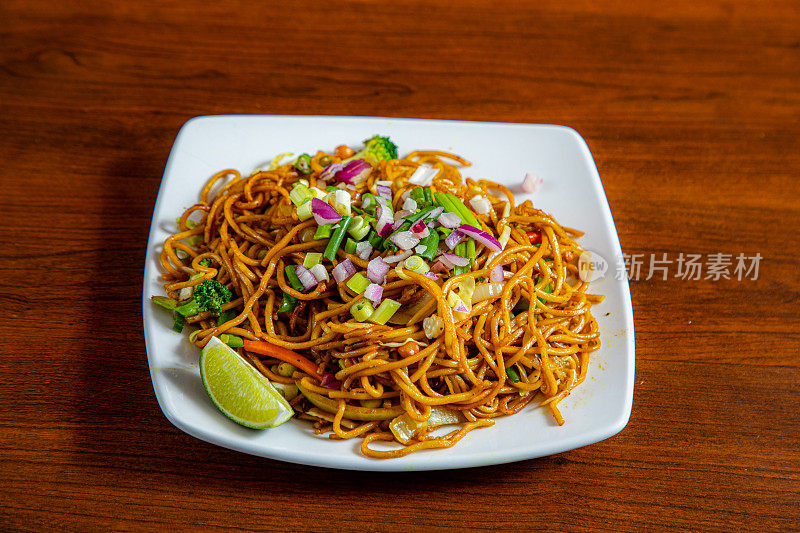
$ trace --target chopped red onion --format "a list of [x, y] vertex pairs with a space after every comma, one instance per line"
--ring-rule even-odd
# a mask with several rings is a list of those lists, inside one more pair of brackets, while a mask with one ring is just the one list
[[295, 272], [297, 276], [302, 284], [305, 290], [310, 290], [318, 285], [318, 281], [314, 275], [307, 269], [301, 265], [297, 265]]
[[423, 274], [430, 279], [435, 280], [433, 281], [438, 281], [438, 279], [439, 279], [437, 275], [429, 271]]
[[504, 274], [503, 270], [502, 265], [498, 265], [493, 268], [490, 274], [490, 282], [500, 282], [504, 281]]
[[404, 200], [403, 206], [402, 204], [402, 209], [410, 212], [414, 212], [417, 208], [417, 202], [412, 198], [409, 197]]
[[394, 216], [395, 221], [398, 221], [403, 219], [409, 215], [413, 214], [413, 212], [408, 210], [403, 210], [396, 212]]
[[376, 257], [369, 262], [367, 266], [367, 278], [374, 283], [383, 284], [385, 280], [385, 277], [391, 268], [384, 259], [380, 257]]
[[335, 389], [341, 387], [341, 382], [335, 379], [334, 374], [328, 373], [324, 373], [321, 377], [321, 386], [327, 388]]
[[468, 258], [462, 257], [458, 255], [450, 253], [445, 253], [441, 255], [440, 260], [443, 264], [449, 268], [452, 268], [456, 266], [463, 267], [468, 265], [470, 261]]
[[441, 215], [444, 210], [444, 208], [440, 206], [434, 209], [427, 214], [423, 219], [424, 220], [433, 220], [437, 219]]
[[446, 265], [441, 261], [437, 261], [437, 262], [433, 264], [431, 268], [431, 272], [439, 273], [443, 274], [447, 274], [452, 267], [449, 267]]
[[503, 247], [493, 236], [486, 232], [478, 229], [470, 225], [463, 224], [456, 230], [474, 239], [478, 242], [484, 245], [491, 250], [497, 252], [501, 251]]
[[406, 259], [412, 256], [414, 251], [409, 250], [399, 254], [388, 256], [384, 258], [385, 263], [390, 264], [397, 263]]
[[356, 267], [349, 258], [347, 258], [339, 263], [333, 270], [332, 274], [337, 283], [341, 283], [346, 280], [353, 275], [356, 271]]
[[405, 221], [402, 219], [397, 219], [392, 225], [392, 231], [394, 231], [398, 229]]
[[342, 217], [334, 208], [327, 203], [317, 198], [311, 198], [312, 206], [312, 213], [318, 225], [321, 225], [338, 222]]
[[456, 213], [444, 212], [439, 215], [437, 220], [443, 227], [452, 229], [458, 227], [461, 223], [461, 219]]
[[392, 200], [392, 192], [390, 186], [380, 185], [376, 185], [376, 191], [379, 197], [383, 197], [390, 201]]
[[426, 245], [422, 245], [420, 244], [414, 248], [414, 252], [418, 254], [420, 254], [424, 252], [427, 248], [427, 246]]
[[412, 232], [408, 231], [403, 231], [393, 234], [390, 238], [391, 242], [392, 242], [402, 250], [408, 250], [412, 249], [419, 244], [420, 239], [414, 236]]
[[522, 190], [527, 193], [532, 193], [536, 192], [543, 182], [542, 178], [540, 178], [537, 174], [531, 173], [526, 173], [525, 177], [522, 184]]
[[370, 256], [374, 247], [367, 241], [363, 241], [356, 244], [356, 254], [363, 260], [367, 260]]
[[387, 237], [391, 232], [394, 221], [391, 209], [387, 206], [384, 205], [379, 202], [379, 204], [376, 209], [376, 216], [377, 220], [375, 225], [375, 229], [381, 237]]
[[328, 166], [320, 173], [318, 177], [321, 181], [326, 182], [333, 178], [337, 172], [344, 168], [345, 164], [344, 162], [338, 162], [340, 163], [335, 163]]
[[383, 287], [374, 283], [372, 283], [365, 288], [364, 297], [373, 302], [375, 306], [379, 305], [382, 295], [383, 291]]
[[462, 313], [468, 313], [469, 309], [466, 305], [464, 301], [459, 298], [458, 298], [455, 306], [454, 307], [454, 311]]
[[421, 220], [412, 225], [411, 229], [413, 236], [420, 239], [424, 239], [430, 235], [430, 231], [425, 222]]
[[364, 160], [360, 159], [356, 159], [345, 163], [345, 166], [335, 173], [335, 180], [349, 184], [356, 184], [366, 179], [372, 170], [372, 166]]
[[455, 248], [466, 236], [457, 229], [451, 232], [444, 241], [446, 246], [451, 250]]

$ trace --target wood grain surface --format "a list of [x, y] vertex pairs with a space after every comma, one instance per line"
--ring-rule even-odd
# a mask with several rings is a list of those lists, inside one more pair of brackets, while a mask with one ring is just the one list
[[[0, 530], [255, 529], [272, 531], [635, 530], [763, 531], [800, 529], [800, 288], [797, 250], [800, 213], [800, 7], [796, 1], [412, 2], [162, 2], [62, 2], [5, 0], [0, 5], [0, 310]], [[635, 402], [629, 426], [610, 440], [551, 457], [500, 466], [444, 472], [385, 474], [332, 471], [264, 460], [201, 442], [173, 427], [160, 412], [149, 379], [141, 323], [142, 276], [149, 222], [167, 156], [179, 127], [192, 116], [228, 113], [369, 115], [567, 124], [584, 135], [595, 157], [626, 254], [654, 254], [762, 254], [758, 279], [686, 280], [674, 277], [632, 280], [637, 358]]]

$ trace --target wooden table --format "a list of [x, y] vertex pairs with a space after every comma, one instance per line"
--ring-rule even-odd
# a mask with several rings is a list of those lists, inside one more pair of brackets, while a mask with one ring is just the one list
[[[800, 528], [800, 399], [800, 334], [797, 236], [800, 229], [800, 12], [796, 1], [516, 2], [501, 8], [489, 1], [439, 2], [318, 2], [314, 10], [300, 2], [58, 2], [6, 0], [0, 6], [0, 229], [5, 238], [0, 255], [0, 354], [0, 523], [3, 529], [106, 529], [444, 530], [786, 530]], [[645, 261], [640, 279], [632, 281], [637, 344], [636, 393], [628, 428], [607, 441], [550, 457], [494, 467], [416, 474], [352, 473], [285, 464], [237, 453], [196, 440], [172, 426], [159, 411], [149, 379], [140, 320], [141, 278], [150, 217], [167, 155], [179, 127], [194, 115], [229, 113], [370, 115], [567, 124], [586, 137], [597, 162], [625, 252]], [[728, 280], [676, 278], [680, 254], [700, 254], [704, 279], [717, 254], [729, 254]], [[734, 275], [738, 255], [760, 257], [758, 277]], [[650, 258], [667, 253], [669, 279], [647, 278]]]

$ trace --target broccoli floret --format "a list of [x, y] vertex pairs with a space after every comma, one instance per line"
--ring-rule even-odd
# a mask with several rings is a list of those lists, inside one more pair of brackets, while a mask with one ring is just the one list
[[211, 258], [207, 257], [202, 259], [199, 261], [199, 264], [206, 267], [210, 267], [212, 263], [211, 262]]
[[232, 294], [230, 290], [217, 280], [209, 279], [195, 287], [193, 293], [195, 301], [199, 307], [217, 316], [221, 313], [221, 305], [232, 300]]
[[397, 147], [388, 137], [383, 137], [376, 135], [371, 138], [364, 141], [365, 147], [347, 160], [360, 159], [364, 159], [372, 163], [375, 163], [382, 160], [389, 160], [397, 158]]

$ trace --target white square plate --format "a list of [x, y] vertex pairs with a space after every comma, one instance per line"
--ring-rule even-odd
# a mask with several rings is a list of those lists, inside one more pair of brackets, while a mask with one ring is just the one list
[[[276, 429], [252, 431], [230, 421], [213, 406], [203, 389], [198, 368], [199, 351], [182, 335], [171, 331], [171, 316], [149, 302], [152, 295], [163, 294], [158, 257], [163, 240], [175, 229], [175, 219], [188, 207], [197, 202], [201, 186], [212, 173], [229, 167], [245, 173], [266, 165], [278, 152], [313, 153], [318, 149], [333, 150], [338, 144], [356, 145], [375, 134], [389, 135], [403, 155], [415, 149], [439, 149], [457, 153], [474, 163], [461, 174], [502, 182], [512, 188], [520, 202], [530, 197], [537, 207], [553, 214], [559, 223], [587, 232], [579, 243], [613, 263], [621, 257], [619, 240], [597, 170], [587, 145], [577, 132], [564, 126], [407, 119], [312, 116], [240, 116], [202, 116], [188, 121], [180, 130], [169, 157], [154, 210], [147, 250], [143, 294], [143, 317], [147, 354], [154, 389], [162, 411], [174, 425], [197, 438], [243, 452], [289, 462], [344, 469], [387, 471], [449, 469], [505, 463], [558, 453], [600, 441], [618, 433], [627, 423], [631, 410], [634, 379], [634, 341], [633, 318], [627, 277], [611, 274], [591, 285], [591, 292], [604, 295], [606, 300], [592, 309], [601, 329], [603, 347], [592, 356], [587, 380], [559, 405], [566, 423], [558, 427], [548, 410], [529, 406], [517, 415], [498, 419], [494, 427], [475, 430], [450, 449], [421, 451], [402, 458], [385, 460], [366, 458], [359, 453], [360, 439], [334, 441], [314, 435], [309, 423], [293, 419]], [[524, 195], [518, 188], [526, 171], [539, 174], [544, 182], [535, 195]]]

